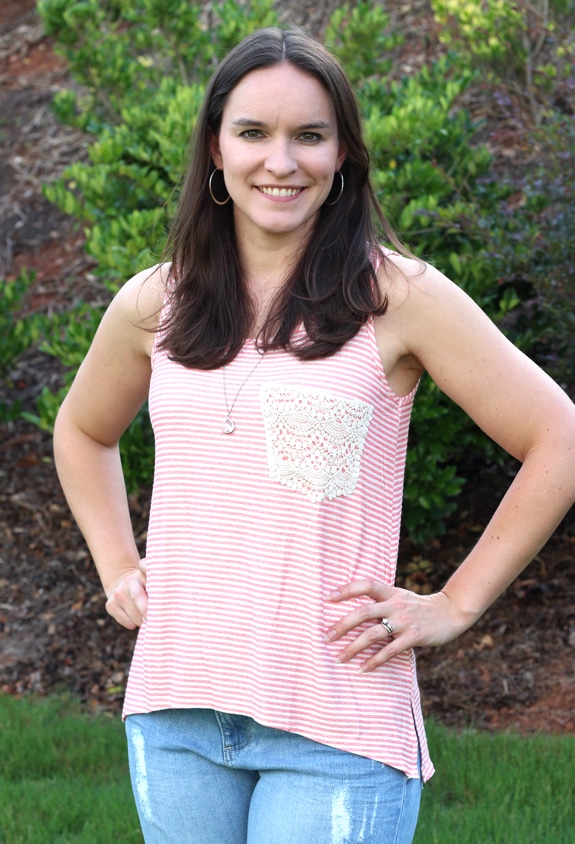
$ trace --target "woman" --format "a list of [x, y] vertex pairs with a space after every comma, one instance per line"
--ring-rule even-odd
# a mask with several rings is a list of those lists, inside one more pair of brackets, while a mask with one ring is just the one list
[[[369, 181], [368, 160], [351, 86], [337, 63], [321, 46], [299, 32], [271, 29], [255, 33], [230, 52], [213, 76], [195, 132], [193, 154], [170, 239], [171, 262], [134, 276], [113, 299], [56, 422], [56, 458], [62, 484], [100, 572], [110, 614], [126, 628], [140, 627], [125, 703], [131, 775], [145, 842], [259, 844], [412, 841], [423, 783], [433, 772], [425, 741], [412, 647], [447, 643], [471, 626], [537, 553], [575, 498], [575, 411], [565, 394], [502, 336], [476, 305], [438, 271], [408, 257], [380, 213]], [[477, 545], [441, 592], [424, 597], [394, 586], [408, 422], [417, 383], [424, 370], [523, 466]], [[119, 438], [148, 396], [156, 441], [156, 470], [145, 565], [133, 541], [118, 452]], [[378, 248], [372, 215], [399, 252]]]

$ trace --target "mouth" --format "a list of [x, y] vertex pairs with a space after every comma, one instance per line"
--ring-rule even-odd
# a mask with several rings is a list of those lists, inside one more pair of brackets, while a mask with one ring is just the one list
[[260, 186], [258, 190], [268, 196], [283, 198], [288, 198], [296, 196], [302, 192], [303, 188], [282, 188], [267, 186]]

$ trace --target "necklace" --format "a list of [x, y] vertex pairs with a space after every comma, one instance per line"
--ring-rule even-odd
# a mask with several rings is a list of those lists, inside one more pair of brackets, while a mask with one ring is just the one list
[[263, 360], [265, 352], [259, 354], [259, 359], [249, 372], [242, 382], [233, 399], [230, 406], [229, 404], [226, 390], [226, 367], [222, 367], [223, 379], [223, 385], [224, 397], [226, 408], [226, 417], [222, 425], [221, 432], [228, 435], [233, 433], [235, 429], [235, 425], [231, 416], [236, 402], [241, 391], [249, 379]]

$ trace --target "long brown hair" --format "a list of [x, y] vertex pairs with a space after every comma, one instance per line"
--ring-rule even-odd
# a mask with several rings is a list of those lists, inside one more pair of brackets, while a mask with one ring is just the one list
[[[261, 349], [283, 348], [306, 360], [330, 356], [355, 335], [371, 314], [384, 314], [388, 300], [380, 293], [372, 260], [378, 239], [373, 220], [377, 220], [387, 240], [404, 252], [380, 208], [370, 181], [368, 152], [363, 139], [359, 111], [352, 86], [337, 60], [321, 45], [300, 31], [271, 28], [254, 32], [229, 52], [212, 76], [192, 137], [191, 158], [168, 241], [174, 279], [170, 314], [161, 343], [172, 359], [192, 368], [209, 369], [221, 367], [235, 358], [249, 334], [253, 319], [253, 308], [241, 267], [235, 235], [232, 203], [217, 205], [211, 200], [207, 184], [214, 166], [210, 153], [210, 134], [219, 135], [223, 111], [230, 92], [248, 72], [286, 62], [318, 79], [331, 97], [337, 118], [338, 137], [347, 151], [341, 171], [346, 187], [335, 205], [323, 204], [312, 235], [307, 241], [297, 264], [278, 293], [257, 341]], [[294, 330], [303, 323], [306, 339], [293, 342]], [[333, 183], [340, 189], [337, 175]]]

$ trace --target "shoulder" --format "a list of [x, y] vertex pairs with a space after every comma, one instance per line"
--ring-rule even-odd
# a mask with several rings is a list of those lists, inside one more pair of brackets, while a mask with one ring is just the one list
[[413, 384], [416, 376], [426, 370], [441, 388], [448, 391], [456, 369], [480, 368], [487, 364], [486, 347], [493, 350], [506, 348], [505, 360], [508, 364], [511, 356], [510, 345], [483, 311], [464, 291], [437, 269], [423, 261], [394, 254], [384, 253], [384, 259], [378, 269], [378, 281], [388, 301], [387, 311], [375, 320], [375, 329], [383, 365], [391, 375], [387, 379], [397, 378], [403, 391], [404, 383]]
[[139, 272], [121, 287], [104, 314], [90, 348], [75, 378], [63, 406], [63, 416], [73, 421], [74, 425], [101, 443], [115, 444], [137, 413], [148, 393], [151, 371], [150, 360], [158, 322], [170, 277], [170, 265], [159, 265]]
[[131, 278], [120, 288], [109, 309], [117, 311], [118, 315], [129, 319], [134, 324], [148, 331], [156, 328], [162, 308], [169, 288], [171, 276], [171, 264], [159, 264], [153, 267], [142, 270]]
[[119, 344], [131, 347], [147, 357], [151, 357], [154, 340], [158, 327], [163, 305], [170, 288], [171, 268], [170, 264], [159, 264], [153, 267], [142, 270], [127, 281], [119, 290], [110, 304], [97, 331], [113, 348]]
[[575, 416], [571, 400], [540, 368], [509, 341], [493, 322], [465, 292], [434, 267], [394, 256], [380, 268], [380, 283], [390, 302], [388, 310], [379, 320], [382, 346], [386, 341], [399, 357], [397, 368], [400, 375], [407, 362], [427, 371], [438, 387], [467, 413], [487, 434], [520, 461], [549, 429], [549, 419], [555, 419], [557, 426], [572, 433]]
[[128, 280], [118, 291], [109, 305], [100, 323], [93, 342], [90, 354], [94, 356], [96, 352], [102, 354], [104, 349], [119, 358], [128, 352], [150, 359], [157, 329], [170, 278], [170, 264], [161, 264], [141, 271]]
[[381, 319], [389, 322], [389, 328], [395, 330], [406, 352], [418, 356], [424, 352], [427, 345], [437, 339], [442, 339], [442, 333], [448, 328], [452, 331], [464, 326], [464, 330], [479, 328], [490, 321], [479, 307], [463, 290], [436, 268], [424, 261], [388, 252], [378, 271], [378, 280], [382, 291], [388, 298], [388, 310]]
[[432, 265], [418, 258], [407, 257], [388, 250], [383, 250], [384, 259], [379, 265], [377, 272], [378, 279], [382, 292], [386, 294], [392, 307], [402, 307], [415, 308], [429, 306], [433, 303], [443, 301], [445, 297], [458, 296], [457, 290], [462, 295], [461, 289], [452, 281]]

